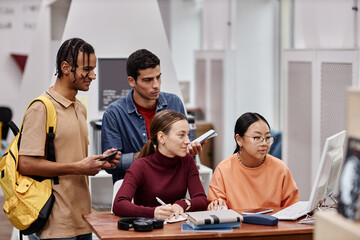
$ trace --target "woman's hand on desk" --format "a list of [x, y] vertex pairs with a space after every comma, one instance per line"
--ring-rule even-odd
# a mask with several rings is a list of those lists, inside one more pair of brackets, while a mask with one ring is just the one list
[[228, 209], [227, 205], [226, 204], [225, 200], [224, 200], [220, 198], [218, 199], [217, 199], [211, 202], [208, 206], [208, 210], [215, 210]]
[[184, 217], [184, 211], [182, 207], [180, 205], [176, 204], [170, 205], [172, 204], [168, 204], [164, 206], [159, 206], [155, 208], [154, 213], [154, 217], [157, 218], [165, 220], [168, 219], [172, 218], [174, 215], [176, 219], [177, 218], [180, 216], [180, 215]]
[[172, 206], [171, 204], [166, 204], [168, 205], [164, 205], [156, 207], [154, 211], [154, 217], [157, 218], [164, 220], [172, 216], [173, 215], [173, 211]]
[[174, 211], [174, 214], [173, 214], [176, 220], [179, 216], [181, 216], [185, 217], [184, 210], [181, 206], [177, 204], [173, 204], [172, 207]]

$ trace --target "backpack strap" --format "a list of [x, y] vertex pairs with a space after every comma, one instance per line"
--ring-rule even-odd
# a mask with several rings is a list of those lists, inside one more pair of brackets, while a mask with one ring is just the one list
[[[8, 123], [8, 125], [12, 131], [15, 137], [19, 132], [19, 128], [16, 125], [11, 119]], [[19, 139], [17, 145], [18, 150], [20, 147], [21, 135], [20, 133]]]
[[[47, 134], [47, 160], [51, 161], [56, 162], [55, 154], [54, 141], [57, 122], [57, 116], [55, 108], [53, 104], [50, 99], [44, 96], [40, 96], [36, 98], [28, 105], [27, 109], [36, 101], [42, 101], [46, 107], [47, 115], [47, 124], [46, 128]], [[54, 183], [55, 185], [60, 183], [58, 177], [53, 177]], [[21, 132], [23, 126], [21, 125]]]
[[8, 123], [8, 125], [12, 131], [15, 137], [19, 132], [19, 129], [16, 125], [11, 119]]
[[57, 121], [57, 117], [55, 108], [53, 104], [50, 99], [44, 96], [40, 96], [36, 98], [29, 104], [28, 109], [32, 103], [39, 100], [43, 102], [45, 104], [47, 111], [47, 133], [49, 133], [51, 128], [54, 130], [52, 130], [53, 134], [55, 134]]

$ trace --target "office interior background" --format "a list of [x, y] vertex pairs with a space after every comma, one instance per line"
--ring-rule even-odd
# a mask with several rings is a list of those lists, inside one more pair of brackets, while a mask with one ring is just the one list
[[[145, 48], [155, 53], [161, 60], [162, 81], [162, 91], [172, 92], [182, 97], [187, 109], [201, 109], [204, 114], [204, 121], [211, 123], [219, 135], [214, 139], [213, 168], [222, 160], [233, 153], [235, 146], [233, 131], [236, 119], [245, 112], [258, 112], [268, 120], [272, 128], [282, 132], [282, 158], [290, 168], [300, 189], [300, 199], [308, 199], [325, 138], [346, 128], [346, 86], [359, 86], [359, 35], [358, 0], [102, 0], [0, 0], [0, 106], [9, 106], [13, 112], [13, 121], [19, 125], [28, 103], [55, 82], [55, 64], [56, 52], [63, 41], [72, 37], [83, 38], [94, 46], [98, 58], [125, 58], [135, 50]], [[88, 121], [101, 119], [103, 111], [99, 110], [99, 79], [95, 79], [88, 92], [78, 92], [78, 98], [88, 106]], [[94, 153], [93, 131], [89, 123], [89, 153]], [[125, 80], [115, 75], [113, 85]], [[11, 131], [8, 135], [8, 142], [13, 138]], [[26, 58], [26, 65], [20, 65]]]

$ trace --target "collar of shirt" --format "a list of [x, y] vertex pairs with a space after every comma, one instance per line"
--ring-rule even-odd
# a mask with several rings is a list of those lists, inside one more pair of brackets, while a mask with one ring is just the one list
[[[134, 89], [132, 89], [129, 93], [126, 98], [127, 106], [127, 110], [129, 114], [133, 112], [135, 112], [139, 115], [141, 114], [138, 112], [132, 96], [133, 94]], [[161, 110], [167, 106], [168, 106], [168, 104], [167, 100], [163, 95], [161, 91], [157, 100], [156, 112], [160, 111]]]
[[153, 155], [151, 156], [152, 160], [151, 161], [165, 168], [172, 168], [176, 166], [179, 162], [181, 162], [182, 157], [176, 156], [171, 158], [164, 155], [157, 149]]
[[74, 103], [74, 101], [71, 101], [67, 99], [58, 93], [53, 89], [53, 86], [52, 86], [47, 89], [46, 93], [50, 96], [57, 102], [66, 108], [67, 108], [72, 104], [77, 105], [75, 104], [79, 101], [77, 99]]

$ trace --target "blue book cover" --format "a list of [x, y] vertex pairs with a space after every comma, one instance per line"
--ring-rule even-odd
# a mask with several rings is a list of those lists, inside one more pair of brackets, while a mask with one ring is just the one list
[[200, 225], [196, 225], [196, 224], [189, 220], [188, 219], [187, 223], [192, 229], [196, 230], [213, 229], [232, 229], [234, 227], [240, 227], [240, 222], [221, 223], [215, 224]]
[[205, 229], [207, 228], [203, 229], [194, 229], [189, 225], [187, 223], [183, 223], [181, 229], [183, 231], [191, 231], [208, 232], [231, 232], [233, 231], [232, 227], [213, 228]]

